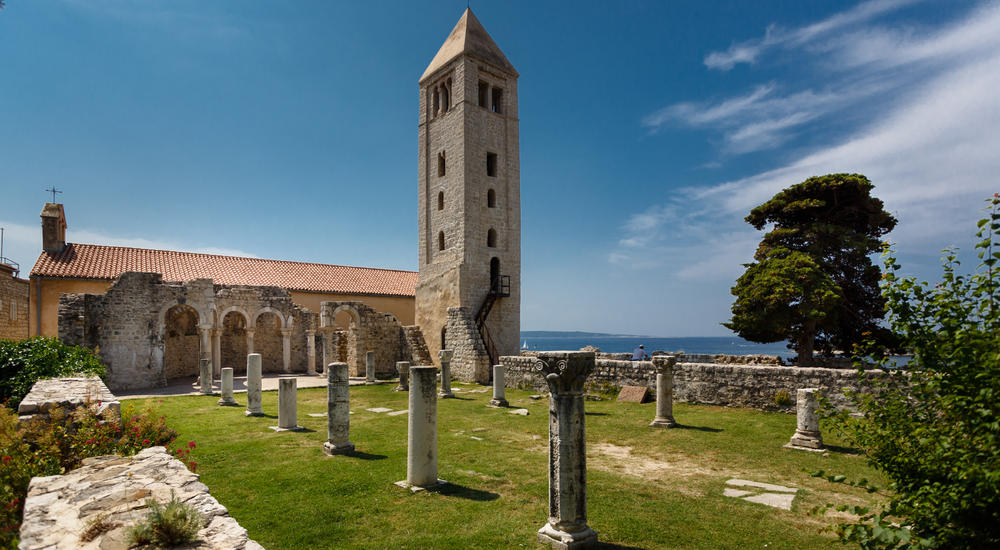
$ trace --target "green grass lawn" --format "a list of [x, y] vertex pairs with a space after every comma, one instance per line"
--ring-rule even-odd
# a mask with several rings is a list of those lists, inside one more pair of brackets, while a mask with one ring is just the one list
[[[242, 407], [219, 407], [215, 396], [189, 396], [149, 400], [180, 433], [177, 447], [195, 440], [198, 472], [213, 494], [248, 531], [251, 537], [270, 549], [373, 548], [538, 548], [534, 534], [547, 518], [547, 398], [531, 401], [529, 392], [509, 390], [510, 406], [530, 409], [529, 417], [487, 407], [491, 393], [460, 393], [459, 399], [438, 400], [439, 476], [452, 484], [442, 491], [413, 494], [392, 484], [406, 477], [407, 415], [392, 416], [366, 411], [369, 407], [407, 408], [407, 393], [391, 391], [394, 384], [351, 387], [351, 439], [358, 451], [353, 455], [329, 457], [321, 449], [326, 437], [326, 419], [306, 416], [327, 411], [325, 388], [298, 391], [298, 422], [310, 431], [276, 433], [277, 392], [264, 392], [263, 408], [272, 417], [244, 417], [245, 394], [236, 394]], [[884, 485], [884, 479], [866, 466], [862, 457], [837, 450], [825, 455], [781, 448], [796, 429], [794, 415], [681, 404], [675, 405], [675, 418], [683, 427], [668, 430], [649, 428], [656, 405], [587, 401], [588, 521], [605, 548], [806, 549], [837, 545], [832, 536], [819, 530], [835, 519], [811, 517], [807, 510], [821, 503], [860, 503], [873, 497], [858, 489], [810, 477], [809, 472], [822, 469]], [[790, 512], [723, 496], [724, 481], [734, 477], [801, 488]], [[463, 389], [483, 388], [456, 384]]]

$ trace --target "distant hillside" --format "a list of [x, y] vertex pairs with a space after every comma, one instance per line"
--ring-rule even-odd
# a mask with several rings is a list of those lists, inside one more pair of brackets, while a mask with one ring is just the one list
[[648, 336], [636, 335], [628, 335], [599, 333], [576, 331], [521, 331], [521, 338], [645, 338]]

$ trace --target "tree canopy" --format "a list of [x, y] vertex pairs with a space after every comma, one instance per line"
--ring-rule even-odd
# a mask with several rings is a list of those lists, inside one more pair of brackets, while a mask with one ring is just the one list
[[752, 262], [731, 290], [736, 297], [731, 321], [722, 324], [750, 341], [773, 342], [788, 339], [799, 353], [800, 364], [808, 363], [815, 348], [828, 353], [834, 349], [849, 350], [869, 333], [884, 344], [891, 343], [891, 334], [877, 324], [884, 314], [885, 302], [879, 291], [880, 270], [871, 262], [870, 255], [881, 250], [881, 238], [895, 227], [896, 219], [884, 210], [882, 201], [870, 195], [874, 185], [861, 174], [832, 174], [811, 178], [781, 191], [765, 203], [753, 209], [745, 220], [758, 230], [773, 226], [764, 236]]

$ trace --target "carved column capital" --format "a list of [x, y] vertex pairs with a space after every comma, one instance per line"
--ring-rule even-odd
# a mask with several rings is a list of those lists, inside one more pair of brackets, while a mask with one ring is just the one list
[[292, 329], [290, 328], [281, 328], [280, 331], [283, 337], [290, 337], [292, 333]]
[[443, 349], [438, 352], [439, 359], [442, 361], [450, 362], [454, 354], [454, 350]]
[[316, 333], [316, 331], [314, 330], [305, 330], [305, 333], [307, 337], [314, 337]]
[[543, 374], [550, 390], [553, 395], [563, 395], [582, 394], [584, 384], [587, 377], [593, 371], [595, 364], [595, 352], [579, 352], [556, 351], [538, 353], [538, 359], [535, 364], [535, 369]]
[[657, 373], [660, 374], [671, 374], [677, 362], [677, 357], [672, 355], [658, 355], [652, 357], [652, 362]]

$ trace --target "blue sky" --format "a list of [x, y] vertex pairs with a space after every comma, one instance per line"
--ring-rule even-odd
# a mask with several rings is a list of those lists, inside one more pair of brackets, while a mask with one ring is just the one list
[[[907, 272], [935, 278], [941, 247], [969, 247], [983, 199], [1000, 189], [1000, 1], [873, 0], [866, 2], [577, 2], [473, 2], [473, 10], [519, 72], [522, 204], [522, 329], [583, 330], [664, 336], [725, 335], [733, 283], [751, 257], [761, 235], [742, 221], [749, 209], [807, 176], [836, 172], [864, 172], [900, 223], [892, 234]], [[99, 0], [8, 0], [0, 16], [0, 223], [6, 230], [5, 254], [29, 270], [40, 250], [39, 213], [52, 184], [63, 191], [71, 242], [128, 245], [401, 269], [416, 269], [417, 80], [465, 8], [464, 1], [295, 2]]]

